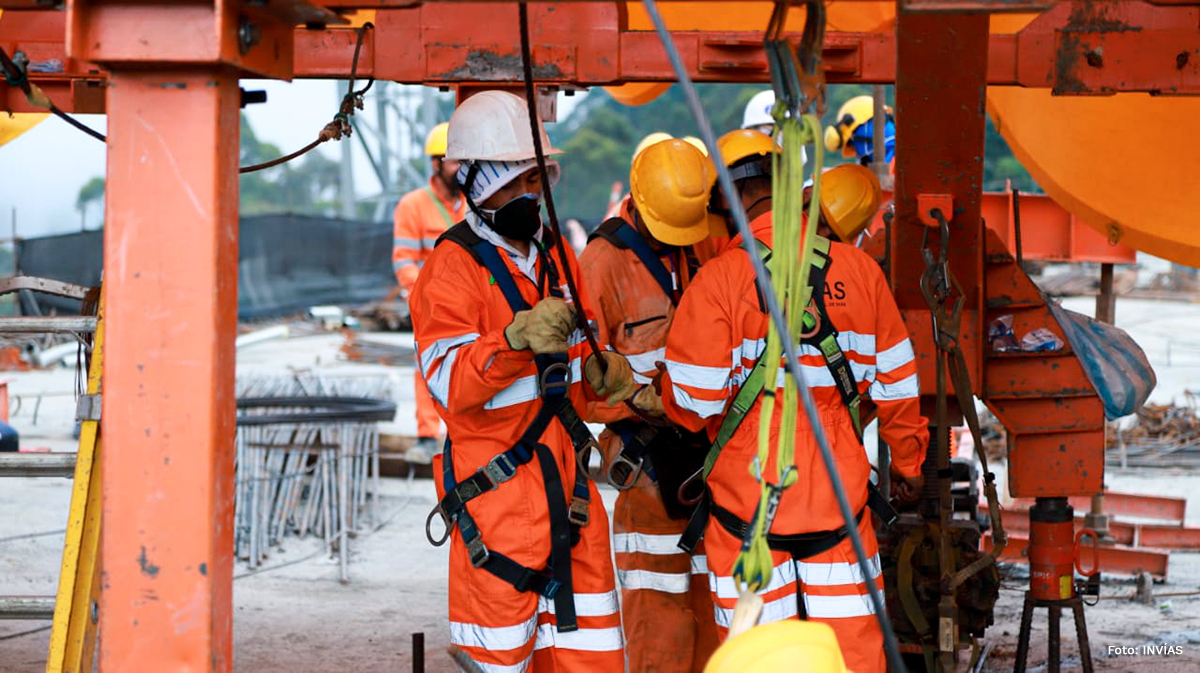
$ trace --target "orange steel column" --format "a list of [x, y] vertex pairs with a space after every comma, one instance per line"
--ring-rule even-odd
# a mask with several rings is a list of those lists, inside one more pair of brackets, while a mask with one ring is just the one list
[[215, 65], [157, 71], [117, 69], [110, 75], [107, 97], [108, 129], [104, 287], [107, 312], [103, 415], [105, 450], [100, 614], [100, 666], [102, 671], [230, 671], [232, 664], [232, 583], [235, 405], [234, 380], [237, 283], [238, 131], [239, 89], [234, 68]]

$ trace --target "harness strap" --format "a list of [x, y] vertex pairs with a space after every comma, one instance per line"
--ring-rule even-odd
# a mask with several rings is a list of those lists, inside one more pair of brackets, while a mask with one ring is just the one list
[[819, 318], [808, 312], [803, 316], [805, 332], [810, 332], [815, 326], [816, 332], [801, 340], [802, 344], [816, 346], [821, 352], [841, 397], [848, 410], [859, 444], [863, 441], [861, 417], [861, 398], [854, 375], [849, 363], [837, 341], [838, 332], [832, 321], [827, 318], [823, 292], [826, 274], [832, 261], [828, 254], [828, 241], [823, 246], [815, 248], [810, 278], [813, 289], [813, 303], [816, 307]]
[[[803, 560], [834, 548], [850, 534], [844, 525], [838, 529], [798, 534], [786, 534], [767, 533], [768, 546], [773, 550], [786, 552], [792, 555], [794, 560]], [[712, 515], [725, 530], [740, 540], [746, 536], [750, 524], [719, 505], [712, 503], [711, 508]], [[866, 510], [865, 506], [856, 515], [855, 522], [860, 522]]]
[[673, 305], [677, 306], [679, 298], [678, 283], [662, 262], [661, 258], [650, 246], [643, 236], [623, 219], [620, 226], [615, 229], [615, 236], [634, 252], [643, 266], [652, 276]]
[[628, 420], [624, 420], [608, 424], [608, 428], [620, 438], [622, 449], [609, 467], [609, 482], [618, 490], [625, 490], [634, 486], [639, 475], [644, 472], [653, 480], [658, 480], [649, 455], [651, 445], [659, 432], [658, 428], [645, 423]]
[[435, 193], [430, 185], [426, 184], [423, 188], [430, 198], [439, 212], [445, 223], [447, 228], [453, 227], [455, 225], [455, 221]]

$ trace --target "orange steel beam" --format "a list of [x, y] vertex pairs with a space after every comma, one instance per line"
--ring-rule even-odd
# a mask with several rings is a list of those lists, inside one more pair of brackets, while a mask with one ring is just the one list
[[100, 670], [231, 670], [234, 456], [234, 340], [236, 335], [238, 110], [237, 70], [226, 67], [190, 67], [168, 72], [113, 69], [108, 90], [108, 152], [105, 231], [105, 300], [109, 315], [104, 388], [103, 432], [112, 450], [105, 452], [101, 598], [100, 603]]
[[69, 58], [107, 68], [108, 150], [104, 249], [106, 325], [103, 431], [110, 450], [103, 455], [105, 525], [101, 542], [100, 671], [179, 670], [225, 672], [232, 670], [232, 571], [233, 567], [235, 394], [234, 385], [237, 288], [239, 73], [248, 69], [285, 77], [290, 71], [291, 23], [264, 24], [257, 44], [246, 50], [237, 40], [244, 7], [226, 2], [186, 5], [131, 1], [100, 4], [68, 3]]
[[[1136, 575], [1141, 572], [1146, 572], [1155, 578], [1166, 579], [1169, 562], [1169, 554], [1163, 551], [1155, 551], [1117, 546], [1102, 545], [1099, 549], [1100, 572], [1108, 574]], [[1027, 549], [1029, 541], [1026, 536], [1008, 535], [1008, 543], [999, 560], [1006, 562], [1028, 564]], [[1092, 560], [1090, 547], [1085, 546], [1081, 551], [1083, 558], [1082, 567], [1090, 568]], [[980, 549], [989, 549], [992, 543], [991, 534], [983, 536]]]
[[[1023, 259], [1032, 261], [1131, 264], [1136, 263], [1136, 251], [1123, 244], [1112, 244], [1093, 228], [1084, 224], [1046, 195], [1024, 193], [1019, 195], [1020, 205]], [[1006, 244], [1009, 250], [1016, 251], [1016, 231], [1013, 205], [1014, 197], [1012, 191], [1002, 192], [987, 192], [982, 195], [981, 212], [987, 228], [995, 232]], [[871, 224], [870, 231], [874, 233], [884, 228], [882, 210]], [[892, 192], [883, 192], [883, 203], [893, 199]]]
[[[1176, 530], [1184, 525], [1187, 499], [1105, 491], [1104, 496], [1104, 508], [1106, 513], [1111, 514], [1166, 521], [1172, 522]], [[1069, 502], [1076, 511], [1090, 511], [1090, 496], [1069, 498]], [[1032, 498], [1017, 498], [1011, 508], [1018, 511], [1027, 511], [1033, 503]]]
[[[1109, 540], [1119, 545], [1178, 551], [1200, 551], [1200, 528], [1192, 528], [1168, 525], [1140, 524], [1111, 520], [1109, 524]], [[1027, 516], [1021, 515], [1013, 516], [1009, 515], [1021, 510], [1006, 510], [1004, 525], [1006, 532], [1026, 536], [1029, 531], [1029, 522]], [[1078, 514], [1075, 518], [1075, 531], [1085, 527], [1086, 517]], [[988, 510], [986, 506], [981, 506], [980, 511], [986, 514]]]
[[[1017, 34], [981, 36], [988, 45], [987, 84], [1052, 88], [1063, 96], [1135, 91], [1169, 94], [1200, 94], [1200, 7], [1160, 6], [1137, 0], [1118, 3], [1058, 3]], [[383, 6], [365, 43], [359, 74], [397, 82], [448, 85], [464, 82], [514, 82], [521, 78], [514, 2], [439, 2], [407, 7], [400, 3], [323, 3], [340, 8]], [[562, 2], [530, 4], [531, 25], [538, 79], [548, 85], [582, 87], [640, 81], [674, 81], [674, 75], [654, 33], [623, 30], [621, 2]], [[97, 81], [99, 75], [89, 63], [64, 58], [62, 11], [9, 12], [0, 21], [0, 45], [10, 52], [24, 50], [43, 71], [32, 74], [36, 82], [52, 88], [59, 106], [75, 112], [103, 112], [99, 99], [66, 87], [73, 80]], [[354, 34], [342, 30], [294, 28], [294, 40], [285, 39], [264, 9], [243, 8], [251, 24], [269, 29], [262, 39], [287, 48], [297, 45], [294, 60], [287, 51], [259, 49], [233, 63], [247, 71], [271, 77], [347, 77], [352, 59]], [[706, 82], [770, 82], [760, 32], [680, 31], [674, 36], [694, 80]], [[827, 32], [823, 60], [830, 83], [885, 83], [897, 80], [895, 34]], [[125, 55], [155, 56], [161, 61], [186, 61], [218, 47], [176, 38], [171, 24], [145, 27], [148, 44]], [[20, 93], [0, 83], [0, 106], [15, 111], [30, 111]], [[963, 14], [934, 14], [934, 20], [947, 20]], [[41, 22], [41, 30], [30, 32], [30, 21]], [[59, 31], [45, 31], [57, 22]]]

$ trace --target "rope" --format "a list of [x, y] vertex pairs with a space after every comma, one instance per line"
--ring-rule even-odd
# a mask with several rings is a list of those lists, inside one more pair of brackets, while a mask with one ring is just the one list
[[[858, 568], [864, 577], [873, 577], [873, 572], [858, 529], [855, 514], [851, 507], [823, 426], [820, 422], [815, 403], [799, 364], [796, 344], [792, 341], [779, 303], [774, 292], [764, 292], [764, 299], [773, 323], [779, 330], [788, 369], [795, 382], [802, 405], [809, 422], [856, 557]], [[685, 96], [687, 104], [711, 157], [720, 156], [715, 136], [691, 78], [670, 33], [658, 10], [656, 0], [642, 0], [656, 30]], [[757, 282], [764, 288], [772, 287], [769, 275], [754, 246], [754, 239], [728, 169], [722, 162], [716, 161], [718, 181], [751, 262]], [[895, 633], [887, 614], [881, 592], [874, 582], [865, 582], [882, 635], [890, 670], [901, 672], [907, 670], [900, 653]]]
[[[779, 103], [774, 111], [783, 152], [773, 156], [772, 187], [773, 239], [771, 259], [768, 264], [774, 284], [773, 291], [778, 302], [785, 306], [788, 332], [794, 335], [803, 331], [802, 320], [813, 293], [808, 281], [815, 238], [816, 222], [819, 215], [819, 178], [823, 162], [823, 147], [819, 147], [820, 122], [813, 114], [799, 118], [791, 114]], [[760, 485], [760, 498], [753, 521], [733, 569], [733, 574], [742, 590], [757, 591], [769, 584], [774, 564], [767, 539], [783, 491], [797, 481], [794, 459], [794, 445], [799, 418], [798, 391], [794, 378], [785, 378], [779, 429], [774, 454], [776, 477], [773, 483], [766, 476], [771, 457], [771, 425], [777, 400], [774, 391], [781, 369], [783, 336], [773, 325], [764, 352], [766, 389], [763, 394], [760, 411], [757, 454], [749, 469]], [[809, 216], [812, 226], [803, 226], [803, 194], [791, 187], [803, 181], [803, 147], [806, 143], [814, 146], [815, 177]]]
[[366, 30], [374, 27], [374, 23], [366, 22], [358, 29], [350, 76], [348, 80], [347, 93], [343, 98], [338, 111], [330, 122], [325, 125], [318, 135], [317, 139], [300, 149], [287, 155], [262, 163], [239, 168], [239, 174], [245, 174], [267, 169], [288, 162], [309, 152], [321, 144], [330, 140], [339, 140], [350, 137], [353, 131], [349, 118], [357, 111], [364, 108], [362, 97], [373, 85], [375, 79], [371, 77], [361, 90], [355, 91], [354, 87], [361, 50]]
[[[319, 133], [317, 139], [297, 151], [269, 161], [239, 168], [239, 174], [245, 174], [271, 168], [295, 159], [311, 151], [321, 144], [330, 140], [338, 140], [353, 135], [349, 119], [356, 111], [363, 109], [363, 95], [373, 86], [374, 78], [370, 78], [365, 87], [355, 92], [354, 87], [361, 50], [366, 30], [374, 27], [373, 23], [365, 22], [358, 30], [348, 89], [334, 118]], [[56, 106], [41, 89], [28, 80], [27, 70], [13, 61], [4, 50], [0, 47], [0, 62], [7, 84], [22, 90], [31, 106], [45, 109], [79, 130], [102, 142], [107, 142], [107, 136], [85, 125]]]
[[[581, 296], [569, 264], [564, 239], [556, 213], [539, 130], [528, 24], [528, 12], [525, 0], [519, 0], [518, 12], [524, 84], [530, 127], [548, 215], [555, 240], [555, 245], [570, 293], [577, 301]], [[582, 331], [602, 373], [607, 373], [608, 364], [601, 354], [603, 350], [600, 346], [595, 333], [584, 314], [580, 303], [580, 310], [575, 312], [576, 327]], [[639, 419], [653, 425], [664, 425], [664, 421], [651, 417], [627, 399], [624, 403]]]

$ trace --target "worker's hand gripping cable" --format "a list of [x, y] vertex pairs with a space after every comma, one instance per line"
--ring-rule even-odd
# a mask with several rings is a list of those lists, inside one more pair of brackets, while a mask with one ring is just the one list
[[[864, 577], [873, 577], [862, 539], [858, 532], [857, 520], [840, 477], [827, 435], [818, 419], [816, 405], [799, 365], [797, 344], [792, 341], [780, 302], [773, 292], [766, 292], [764, 300], [773, 325], [779, 330], [787, 365], [808, 418], [827, 473], [856, 558], [857, 567]], [[686, 98], [687, 103], [711, 156], [720, 156], [716, 140], [698, 95], [669, 30], [658, 10], [656, 0], [642, 0], [655, 27]], [[722, 162], [716, 162], [719, 184], [750, 260], [760, 287], [770, 287], [771, 281], [767, 271], [755, 248], [755, 241], [729, 170]], [[891, 670], [899, 672], [907, 670], [901, 658], [895, 634], [887, 614], [880, 589], [874, 582], [865, 582], [875, 616], [883, 633], [885, 650]], [[824, 3], [820, 0], [811, 0], [806, 3], [808, 21], [821, 21], [820, 31], [814, 25], [812, 45], [807, 45], [806, 53], [811, 54], [804, 63], [813, 69], [805, 73], [806, 81], [818, 82], [819, 91], [823, 71], [819, 59], [822, 42], [815, 33], [823, 33]], [[781, 31], [783, 23], [773, 16], [771, 25]], [[776, 13], [786, 12], [786, 3], [776, 4]]]
[[[662, 424], [661, 419], [654, 418], [633, 405], [629, 400], [636, 391], [632, 377], [632, 369], [622, 356], [603, 349], [598, 342], [593, 328], [581, 310], [575, 313], [577, 328], [582, 332], [592, 352], [592, 356], [585, 362], [585, 368], [597, 372], [597, 376], [585, 377], [598, 395], [605, 397], [608, 404], [624, 403], [635, 414], [647, 422]], [[572, 296], [580, 297], [574, 275], [570, 270], [563, 236], [556, 212], [541, 139], [536, 129], [537, 121], [537, 110], [528, 22], [528, 10], [526, 2], [519, 2], [518, 11], [523, 70], [526, 98], [538, 169], [542, 176], [543, 194], [550, 226], [554, 234], [554, 244], [564, 271], [565, 279]], [[605, 464], [597, 470], [588, 470], [597, 475], [606, 473]], [[616, 371], [610, 373], [611, 366], [617, 358], [621, 360]]]

